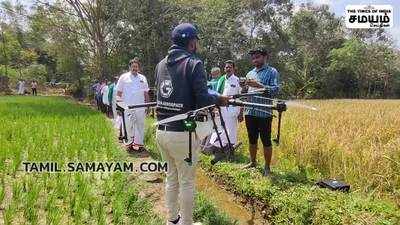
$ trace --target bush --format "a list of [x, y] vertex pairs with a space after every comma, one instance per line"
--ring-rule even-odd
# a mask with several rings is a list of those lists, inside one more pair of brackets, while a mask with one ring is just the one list
[[47, 73], [46, 68], [44, 65], [38, 64], [31, 64], [22, 71], [23, 78], [27, 80], [36, 80], [41, 83], [46, 81], [46, 77]]

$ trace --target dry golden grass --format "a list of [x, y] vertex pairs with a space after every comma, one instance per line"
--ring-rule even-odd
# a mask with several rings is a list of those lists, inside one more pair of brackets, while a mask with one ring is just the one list
[[[376, 194], [382, 197], [389, 197], [400, 204], [400, 100], [312, 100], [304, 103], [318, 107], [319, 111], [313, 111], [291, 107], [284, 115], [281, 142], [280, 147], [275, 147], [274, 158], [275, 166], [279, 166], [279, 161], [288, 160], [297, 166], [311, 166], [321, 173], [321, 177], [339, 178], [351, 184], [353, 189], [367, 193]], [[247, 154], [247, 143], [246, 130], [242, 122], [240, 136], [244, 144], [244, 154]], [[272, 130], [276, 131], [276, 120]], [[260, 161], [262, 156], [259, 152]]]

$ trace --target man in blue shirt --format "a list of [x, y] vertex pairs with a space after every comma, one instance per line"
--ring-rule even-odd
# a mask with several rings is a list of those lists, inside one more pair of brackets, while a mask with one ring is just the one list
[[[270, 164], [272, 156], [271, 128], [272, 122], [272, 110], [264, 108], [251, 108], [245, 107], [245, 119], [249, 142], [249, 150], [251, 162], [244, 168], [256, 167], [256, 155], [258, 147], [258, 136], [261, 140], [263, 145], [265, 163], [264, 176], [270, 176]], [[266, 97], [270, 98], [275, 97], [279, 90], [279, 74], [276, 69], [266, 64], [267, 56], [267, 51], [262, 48], [257, 48], [249, 52], [250, 53], [252, 64], [256, 67], [246, 75], [247, 80], [246, 83], [249, 88], [249, 91], [253, 91], [257, 89], [265, 88], [269, 91]], [[248, 100], [253, 103], [272, 104], [270, 100], [257, 96], [251, 96]]]

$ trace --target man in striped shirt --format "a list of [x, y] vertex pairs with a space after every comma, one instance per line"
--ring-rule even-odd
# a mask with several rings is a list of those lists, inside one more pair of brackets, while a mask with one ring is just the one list
[[[272, 122], [272, 110], [265, 108], [251, 108], [245, 107], [245, 119], [249, 142], [249, 150], [251, 162], [244, 168], [256, 167], [256, 155], [258, 147], [258, 136], [261, 140], [263, 145], [265, 163], [264, 176], [270, 176], [270, 164], [272, 156], [271, 128]], [[266, 97], [271, 98], [277, 95], [279, 91], [279, 74], [276, 69], [266, 64], [267, 56], [267, 51], [263, 48], [257, 48], [249, 52], [254, 69], [249, 72], [246, 76], [247, 80], [245, 84], [249, 87], [248, 91], [253, 91], [257, 89], [265, 88], [269, 91]], [[257, 96], [253, 96], [248, 99], [249, 102], [266, 104], [272, 104], [270, 100]]]

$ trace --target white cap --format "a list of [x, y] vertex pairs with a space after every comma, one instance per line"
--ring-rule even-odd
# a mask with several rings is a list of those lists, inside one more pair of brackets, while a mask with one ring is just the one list
[[221, 71], [219, 67], [214, 67], [211, 69], [211, 73], [213, 73], [217, 71], [220, 72]]

